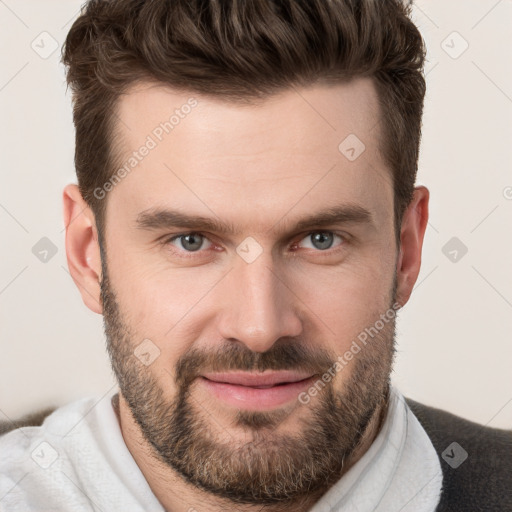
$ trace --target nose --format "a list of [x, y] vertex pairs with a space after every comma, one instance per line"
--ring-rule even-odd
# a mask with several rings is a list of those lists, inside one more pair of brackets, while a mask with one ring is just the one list
[[223, 297], [220, 301], [222, 305], [219, 323], [219, 333], [224, 339], [241, 341], [251, 350], [257, 352], [266, 352], [281, 337], [295, 337], [302, 333], [302, 323], [296, 307], [298, 300], [292, 290], [288, 288], [284, 275], [273, 265], [271, 256], [263, 254], [255, 261], [248, 263], [242, 260], [236, 261], [234, 267], [223, 284]]

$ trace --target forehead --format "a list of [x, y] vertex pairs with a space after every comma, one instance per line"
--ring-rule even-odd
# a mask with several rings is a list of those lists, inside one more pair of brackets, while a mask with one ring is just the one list
[[[321, 141], [335, 147], [348, 134], [356, 135], [368, 145], [378, 139], [380, 111], [375, 87], [372, 79], [357, 79], [343, 84], [333, 85], [319, 85], [306, 88], [293, 87], [261, 100], [251, 100], [247, 103], [234, 102], [216, 97], [208, 97], [190, 92], [178, 92], [164, 85], [144, 82], [136, 84], [120, 97], [117, 107], [117, 131], [128, 150], [138, 146], [141, 134], [147, 134], [169, 146], [179, 138], [180, 144], [202, 140], [201, 152], [220, 153], [226, 157], [224, 150], [226, 145], [233, 151], [236, 147], [240, 155], [260, 150], [269, 150], [285, 144], [296, 149], [306, 149]], [[194, 140], [187, 140], [191, 134]]]
[[197, 94], [176, 91], [162, 85], [143, 83], [137, 85], [120, 98], [117, 110], [117, 153], [126, 175], [110, 193], [110, 200], [131, 216], [150, 208], [171, 206], [175, 209], [202, 215], [213, 215], [231, 221], [235, 217], [241, 222], [261, 222], [262, 227], [286, 215], [309, 211], [318, 206], [334, 207], [341, 203], [358, 204], [383, 216], [392, 206], [392, 179], [380, 153], [380, 112], [376, 90], [371, 79], [358, 79], [345, 84], [292, 88], [253, 104], [239, 104]]

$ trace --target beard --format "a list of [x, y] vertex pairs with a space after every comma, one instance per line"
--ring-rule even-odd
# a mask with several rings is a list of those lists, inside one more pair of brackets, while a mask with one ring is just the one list
[[[297, 418], [298, 432], [292, 433], [277, 427], [290, 415], [287, 410], [256, 411], [238, 410], [230, 425], [244, 432], [244, 442], [232, 437], [226, 441], [219, 439], [219, 425], [193, 395], [193, 386], [200, 374], [211, 371], [226, 371], [305, 370], [320, 377], [337, 361], [337, 356], [307, 345], [296, 338], [281, 338], [266, 352], [252, 352], [242, 343], [231, 342], [213, 347], [208, 351], [192, 349], [178, 359], [174, 371], [176, 391], [174, 398], [168, 397], [150, 367], [143, 366], [134, 355], [134, 350], [141, 340], [135, 337], [123, 317], [107, 274], [106, 261], [102, 256], [103, 273], [101, 291], [107, 349], [119, 387], [132, 415], [155, 457], [182, 477], [185, 481], [206, 492], [234, 503], [279, 507], [315, 502], [342, 476], [347, 462], [358, 446], [379, 406], [388, 404], [390, 377], [395, 349], [395, 320], [390, 320], [351, 361], [351, 372], [338, 391], [332, 384], [339, 379], [331, 379], [308, 404], [297, 405], [292, 413]], [[395, 296], [395, 283], [391, 303]]]

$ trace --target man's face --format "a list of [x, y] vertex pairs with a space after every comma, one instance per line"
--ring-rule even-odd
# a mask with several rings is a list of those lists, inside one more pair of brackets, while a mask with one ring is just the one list
[[[374, 325], [393, 306], [396, 260], [391, 173], [377, 148], [381, 138], [376, 91], [368, 79], [347, 84], [286, 91], [256, 106], [242, 106], [153, 86], [139, 86], [120, 99], [118, 126], [124, 160], [152, 138], [149, 152], [108, 194], [104, 246], [102, 296], [108, 347], [124, 400], [156, 456], [188, 481], [212, 493], [243, 503], [271, 503], [322, 491], [336, 479], [387, 390], [393, 354], [394, 319]], [[275, 375], [275, 371], [285, 371], [280, 381], [300, 381], [264, 389], [226, 383], [226, 374]], [[179, 122], [167, 133], [158, 127], [186, 103], [196, 106], [180, 110]], [[352, 342], [372, 326], [374, 333], [356, 354]], [[343, 356], [352, 349], [353, 359]]]

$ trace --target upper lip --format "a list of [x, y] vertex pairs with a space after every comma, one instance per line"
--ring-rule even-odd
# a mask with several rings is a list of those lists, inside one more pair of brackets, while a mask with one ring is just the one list
[[267, 386], [288, 383], [297, 382], [311, 377], [313, 374], [296, 371], [277, 371], [275, 372], [256, 373], [242, 372], [210, 373], [203, 374], [202, 376], [213, 381], [238, 385], [251, 386]]

